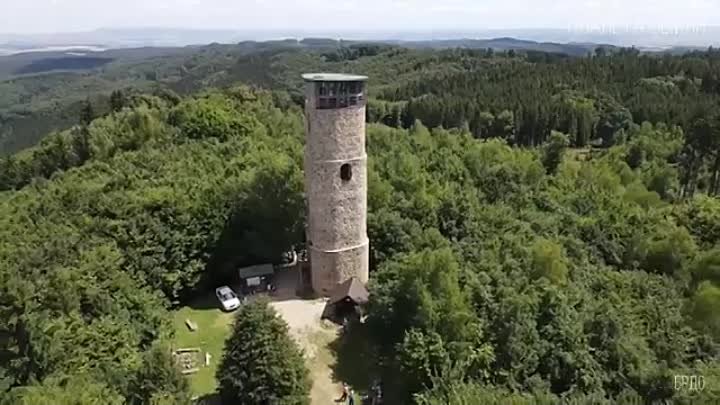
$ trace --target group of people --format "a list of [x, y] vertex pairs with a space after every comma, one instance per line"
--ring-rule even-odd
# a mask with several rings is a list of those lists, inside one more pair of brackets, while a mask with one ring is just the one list
[[343, 389], [341, 397], [334, 402], [341, 403], [346, 403], [346, 401], [348, 405], [354, 405], [355, 403], [354, 396], [354, 392], [350, 386], [346, 383], [343, 383]]
[[[363, 401], [362, 405], [382, 405], [382, 390], [380, 382], [376, 381], [373, 385], [370, 395], [363, 396]], [[350, 386], [346, 383], [343, 383], [343, 389], [341, 397], [336, 400], [335, 403], [341, 403], [349, 405], [355, 405], [355, 401], [354, 392]]]

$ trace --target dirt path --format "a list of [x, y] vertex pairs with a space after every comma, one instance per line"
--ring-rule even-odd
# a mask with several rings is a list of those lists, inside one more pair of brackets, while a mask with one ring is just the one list
[[290, 299], [290, 300], [274, 302], [271, 304], [289, 325], [291, 334], [305, 352], [307, 363], [313, 383], [311, 394], [311, 405], [332, 405], [334, 399], [338, 397], [341, 390], [341, 385], [333, 380], [332, 367], [335, 363], [335, 358], [328, 345], [338, 337], [338, 327], [328, 322], [321, 320], [321, 315], [325, 306], [325, 300], [312, 300]]

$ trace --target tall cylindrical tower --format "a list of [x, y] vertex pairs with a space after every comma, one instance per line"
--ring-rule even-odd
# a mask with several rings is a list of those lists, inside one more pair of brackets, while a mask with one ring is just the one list
[[312, 286], [315, 292], [326, 296], [339, 284], [354, 277], [366, 284], [369, 274], [369, 241], [367, 235], [367, 156], [365, 148], [365, 108], [366, 104], [365, 85], [367, 77], [341, 74], [305, 74], [305, 113], [306, 123], [305, 172], [305, 188], [308, 207], [307, 243], [310, 256]]

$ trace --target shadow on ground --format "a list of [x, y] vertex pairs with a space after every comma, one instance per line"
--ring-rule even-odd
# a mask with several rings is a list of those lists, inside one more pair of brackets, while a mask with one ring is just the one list
[[221, 405], [221, 402], [220, 397], [218, 393], [211, 393], [213, 394], [208, 394], [201, 396], [195, 400], [195, 405]]
[[199, 296], [191, 301], [188, 305], [191, 309], [196, 310], [207, 310], [216, 309], [221, 312], [221, 307], [218, 300], [213, 293], [209, 293]]
[[376, 365], [376, 357], [373, 352], [372, 347], [369, 341], [367, 326], [358, 322], [352, 324], [347, 332], [343, 333], [336, 339], [329, 343], [328, 348], [334, 355], [337, 361], [332, 366], [332, 377], [335, 381], [347, 383], [360, 393], [364, 393], [368, 391], [372, 383], [378, 372]]
[[341, 333], [339, 337], [328, 344], [329, 349], [334, 355], [337, 361], [332, 366], [332, 377], [335, 381], [348, 383], [359, 395], [368, 394], [374, 382], [378, 379], [382, 381], [384, 404], [398, 404], [407, 403], [404, 392], [402, 379], [393, 368], [382, 366], [378, 354], [374, 349], [369, 330], [367, 325], [355, 321], [347, 332]]

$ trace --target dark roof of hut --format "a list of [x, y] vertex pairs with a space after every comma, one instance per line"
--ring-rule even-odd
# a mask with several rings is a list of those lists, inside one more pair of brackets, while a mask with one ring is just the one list
[[359, 305], [367, 303], [369, 294], [362, 282], [355, 278], [351, 278], [336, 287], [331, 294], [328, 304], [331, 305], [344, 300], [347, 298], [351, 299], [355, 304]]

